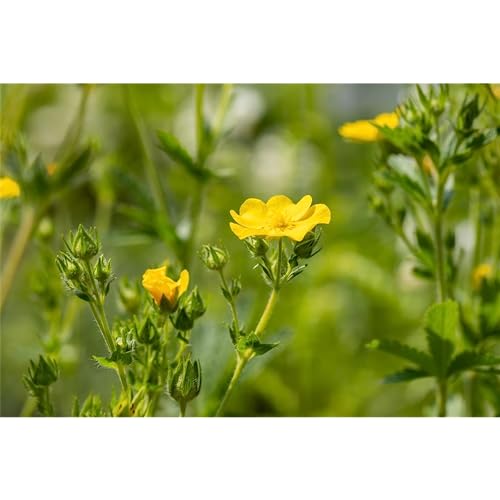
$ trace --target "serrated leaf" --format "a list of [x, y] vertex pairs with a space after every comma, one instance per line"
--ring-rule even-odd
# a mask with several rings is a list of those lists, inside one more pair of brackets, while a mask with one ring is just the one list
[[429, 348], [434, 364], [434, 371], [436, 376], [441, 379], [446, 378], [454, 349], [454, 344], [449, 340], [429, 330], [427, 332], [427, 340]]
[[116, 370], [117, 367], [116, 362], [113, 361], [108, 358], [104, 357], [98, 356], [93, 355], [92, 357], [101, 367]]
[[451, 300], [448, 300], [444, 302], [432, 305], [426, 312], [424, 318], [424, 327], [426, 331], [431, 332], [445, 339], [447, 339], [453, 342], [456, 337], [459, 318], [459, 312], [457, 303]]
[[206, 170], [200, 169], [195, 161], [174, 135], [163, 131], [157, 131], [157, 136], [160, 142], [160, 148], [173, 160], [184, 166], [190, 174], [198, 178], [206, 176]]
[[382, 382], [388, 384], [395, 383], [406, 382], [421, 378], [423, 378], [431, 376], [427, 371], [410, 368], [406, 368], [402, 370], [385, 377]]
[[388, 353], [416, 364], [418, 367], [427, 372], [432, 373], [434, 365], [430, 356], [426, 353], [409, 346], [393, 340], [378, 339], [371, 342], [371, 343], [366, 346], [371, 349], [374, 349]]
[[481, 353], [474, 351], [463, 351], [454, 357], [448, 369], [448, 375], [452, 375], [458, 373], [474, 368], [492, 366], [500, 365], [500, 358], [489, 354]]

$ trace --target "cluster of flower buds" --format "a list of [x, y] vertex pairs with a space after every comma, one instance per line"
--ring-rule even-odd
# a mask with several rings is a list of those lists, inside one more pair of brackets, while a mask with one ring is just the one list
[[75, 233], [70, 232], [68, 238], [64, 240], [66, 250], [59, 252], [56, 258], [56, 263], [59, 270], [68, 289], [85, 301], [100, 300], [95, 296], [97, 289], [103, 297], [109, 292], [109, 287], [114, 278], [112, 274], [111, 265], [111, 261], [100, 254], [92, 267], [91, 260], [97, 256], [100, 248], [100, 244], [96, 229], [94, 228], [87, 229], [80, 225]]

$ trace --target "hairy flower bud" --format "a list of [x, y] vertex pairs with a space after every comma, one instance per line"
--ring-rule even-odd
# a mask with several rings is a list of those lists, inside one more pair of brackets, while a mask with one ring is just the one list
[[78, 229], [72, 240], [72, 251], [75, 256], [82, 259], [87, 260], [97, 255], [99, 248], [99, 243], [96, 231], [94, 227], [87, 231], [82, 225], [79, 225]]
[[199, 254], [202, 261], [208, 269], [213, 270], [220, 270], [224, 268], [229, 259], [228, 253], [223, 249], [219, 247], [212, 245], [205, 244], [201, 248]]
[[198, 360], [193, 362], [190, 358], [184, 358], [178, 362], [170, 371], [167, 380], [167, 390], [170, 397], [179, 403], [181, 407], [185, 407], [185, 404], [195, 398], [199, 393], [201, 389], [202, 379], [201, 366]]
[[318, 231], [312, 231], [308, 232], [302, 241], [295, 243], [294, 248], [294, 254], [298, 257], [302, 259], [308, 259], [315, 255], [317, 252], [316, 246], [319, 241], [322, 232]]

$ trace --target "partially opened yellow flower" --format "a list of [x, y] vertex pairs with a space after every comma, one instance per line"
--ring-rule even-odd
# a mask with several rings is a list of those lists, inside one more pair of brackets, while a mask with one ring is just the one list
[[21, 192], [19, 184], [16, 181], [9, 177], [0, 177], [0, 199], [4, 199], [13, 198], [19, 197]]
[[161, 268], [149, 269], [144, 272], [142, 279], [142, 285], [151, 295], [158, 305], [162, 305], [162, 300], [165, 301], [169, 309], [174, 309], [180, 296], [187, 290], [189, 283], [189, 272], [186, 270], [181, 271], [180, 276], [178, 281], [175, 281], [166, 275], [167, 267], [163, 265]]
[[305, 195], [296, 205], [287, 196], [277, 195], [270, 198], [266, 203], [256, 198], [249, 198], [241, 205], [239, 214], [231, 209], [230, 214], [237, 223], [231, 222], [230, 227], [234, 234], [241, 240], [251, 236], [263, 236], [269, 238], [276, 238], [287, 237], [295, 241], [302, 241], [306, 234], [319, 224], [326, 224], [330, 223], [331, 216], [329, 208], [323, 204], [311, 205], [313, 198], [309, 195]]
[[350, 140], [364, 142], [374, 142], [382, 139], [383, 137], [375, 125], [382, 127], [396, 128], [399, 124], [399, 118], [396, 112], [384, 113], [377, 115], [373, 120], [362, 120], [343, 124], [338, 130], [339, 134], [343, 137]]
[[491, 264], [487, 263], [482, 263], [476, 267], [473, 271], [472, 277], [473, 285], [476, 290], [480, 289], [482, 285], [484, 280], [489, 279], [493, 276], [493, 268]]

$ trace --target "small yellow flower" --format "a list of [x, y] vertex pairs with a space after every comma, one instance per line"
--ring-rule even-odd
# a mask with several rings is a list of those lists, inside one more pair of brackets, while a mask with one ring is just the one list
[[13, 198], [19, 197], [21, 192], [19, 184], [16, 181], [9, 177], [0, 177], [0, 199], [4, 199]]
[[500, 84], [490, 84], [490, 88], [492, 92], [496, 99], [500, 99]]
[[373, 120], [362, 120], [346, 123], [341, 126], [338, 131], [340, 135], [346, 139], [362, 142], [374, 142], [382, 139], [383, 137], [375, 125], [383, 127], [396, 128], [399, 124], [399, 118], [396, 112], [384, 113], [377, 115]]
[[269, 238], [276, 238], [287, 237], [295, 241], [302, 241], [306, 234], [319, 224], [326, 224], [330, 223], [331, 216], [329, 208], [323, 204], [311, 205], [313, 198], [309, 195], [304, 196], [298, 203], [294, 204], [287, 196], [277, 195], [270, 198], [266, 203], [256, 198], [249, 198], [241, 205], [239, 214], [231, 209], [230, 214], [237, 223], [230, 222], [230, 228], [239, 239], [244, 239], [251, 236], [263, 236]]
[[477, 266], [473, 271], [472, 277], [473, 285], [474, 289], [478, 290], [481, 288], [483, 281], [492, 277], [493, 275], [493, 268], [489, 263], [484, 263]]
[[436, 168], [432, 159], [427, 153], [423, 158], [422, 161], [422, 167], [424, 171], [427, 175], [432, 175], [436, 172]]
[[187, 290], [189, 282], [189, 273], [187, 270], [183, 270], [180, 274], [179, 280], [175, 281], [166, 275], [167, 266], [163, 266], [155, 269], [149, 269], [144, 272], [142, 279], [142, 285], [151, 295], [157, 304], [161, 305], [163, 297], [170, 309], [174, 309], [179, 297]]
[[54, 162], [52, 162], [47, 165], [46, 169], [49, 176], [53, 176], [57, 168], [57, 164]]

